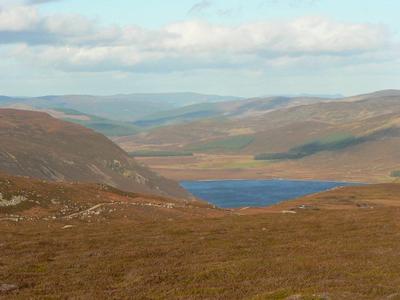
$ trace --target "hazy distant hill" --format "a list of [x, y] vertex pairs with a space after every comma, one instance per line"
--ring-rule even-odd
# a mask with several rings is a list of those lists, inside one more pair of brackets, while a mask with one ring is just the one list
[[39, 108], [24, 104], [16, 103], [18, 104], [11, 104], [3, 107], [14, 109], [34, 111], [43, 112], [48, 114], [55, 118], [79, 124], [96, 131], [109, 137], [125, 136], [137, 134], [141, 129], [129, 122], [119, 121], [109, 119], [88, 114], [83, 113], [73, 109], [63, 108]]
[[0, 98], [0, 104], [5, 105], [22, 104], [40, 108], [53, 108], [73, 109], [84, 113], [120, 121], [133, 121], [155, 113], [180, 107], [197, 103], [201, 103], [225, 101], [239, 99], [239, 97], [211, 95], [206, 95], [194, 93], [171, 93], [157, 94], [133, 94], [105, 96], [77, 95], [44, 96], [40, 97], [28, 98], [8, 97]]
[[245, 99], [212, 103], [204, 103], [196, 104], [158, 113], [147, 116], [134, 122], [135, 125], [145, 127], [151, 127], [174, 124], [186, 123], [198, 120], [216, 117], [221, 118], [243, 118], [266, 113], [273, 110], [314, 103], [334, 101], [339, 99], [333, 98], [303, 97], [295, 97], [273, 96], [275, 97], [257, 98]]
[[177, 183], [163, 178], [144, 167], [128, 156], [128, 154], [104, 136], [82, 126], [52, 118], [48, 114], [37, 112], [6, 109], [0, 109], [0, 171], [13, 175], [26, 176], [56, 181], [75, 181], [104, 183], [128, 191], [166, 195], [177, 197], [187, 197], [188, 193], [180, 187]]

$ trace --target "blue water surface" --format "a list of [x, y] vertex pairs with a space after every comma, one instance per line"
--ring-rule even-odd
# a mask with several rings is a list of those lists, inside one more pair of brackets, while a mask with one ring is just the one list
[[222, 208], [253, 207], [259, 207], [272, 205], [279, 202], [331, 189], [336, 187], [352, 185], [361, 185], [352, 183], [340, 182], [314, 181], [284, 180], [212, 180], [208, 181], [182, 181], [181, 185], [195, 196], [217, 206]]

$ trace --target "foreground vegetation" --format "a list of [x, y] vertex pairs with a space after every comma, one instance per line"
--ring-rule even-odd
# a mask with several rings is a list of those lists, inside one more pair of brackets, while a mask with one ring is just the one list
[[7, 298], [43, 298], [56, 296], [62, 298], [173, 299], [285, 299], [290, 296], [301, 295], [298, 299], [383, 299], [391, 295], [400, 295], [399, 282], [400, 267], [399, 260], [400, 243], [397, 237], [400, 226], [395, 220], [400, 217], [400, 209], [382, 209], [384, 210], [306, 212], [300, 215], [269, 214], [256, 216], [238, 216], [219, 219], [138, 224], [134, 222], [118, 221], [95, 224], [76, 224], [74, 228], [62, 229], [65, 223], [13, 224], [0, 224], [2, 239], [1, 247], [0, 282], [17, 284], [20, 289], [9, 294]]
[[[171, 215], [170, 219], [144, 219], [131, 215], [102, 219], [9, 222], [0, 219], [0, 233], [2, 237], [0, 245], [0, 284], [8, 284], [18, 288], [3, 294], [8, 299], [79, 298], [118, 299], [398, 299], [400, 295], [400, 265], [399, 261], [400, 241], [398, 237], [400, 230], [400, 185], [389, 184], [346, 188], [323, 193], [273, 207], [270, 211], [261, 209], [257, 214], [248, 214], [248, 210], [234, 211], [224, 216], [195, 217], [189, 220]], [[281, 213], [284, 209], [293, 213]]]

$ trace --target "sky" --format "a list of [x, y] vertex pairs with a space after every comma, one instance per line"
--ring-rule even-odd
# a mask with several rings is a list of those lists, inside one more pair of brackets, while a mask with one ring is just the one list
[[386, 89], [400, 89], [400, 0], [178, 0], [137, 0], [0, 0], [0, 95], [23, 96], [34, 96], [56, 94], [89, 94], [104, 95], [124, 93], [167, 92], [192, 92], [249, 97], [284, 94], [335, 94], [352, 95]]

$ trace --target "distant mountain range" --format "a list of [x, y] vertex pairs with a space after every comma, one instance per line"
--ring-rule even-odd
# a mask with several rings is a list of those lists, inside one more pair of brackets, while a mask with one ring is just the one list
[[278, 96], [295, 98], [300, 97], [304, 97], [323, 98], [327, 98], [334, 99], [345, 98], [345, 96], [341, 94], [337, 93], [338, 94], [322, 94], [304, 93], [301, 93], [297, 94], [279, 94], [265, 95], [261, 98], [271, 97], [275, 97]]
[[44, 109], [71, 109], [82, 113], [119, 121], [133, 121], [155, 113], [193, 104], [200, 103], [217, 102], [240, 99], [239, 97], [198, 94], [196, 93], [151, 93], [147, 94], [135, 94], [104, 96], [82, 95], [73, 95], [45, 96], [28, 98], [22, 97], [14, 97], [0, 96], [0, 105], [5, 106], [19, 104]]
[[148, 115], [152, 115], [166, 111], [178, 109], [178, 111], [183, 107], [199, 103], [206, 105], [209, 103], [216, 103], [241, 99], [237, 97], [199, 94], [195, 93], [166, 93], [164, 94], [137, 94], [106, 96], [78, 95], [45, 96], [39, 97], [16, 97], [0, 96], [0, 107], [7, 108], [12, 108], [45, 112], [57, 118], [68, 121], [80, 124], [110, 137], [119, 136], [126, 136], [135, 134], [142, 130], [142, 126], [138, 126], [134, 123], [140, 124], [148, 121], [139, 121], [147, 119]]

